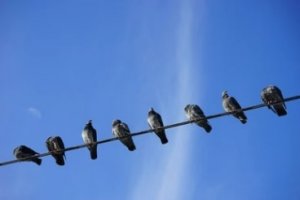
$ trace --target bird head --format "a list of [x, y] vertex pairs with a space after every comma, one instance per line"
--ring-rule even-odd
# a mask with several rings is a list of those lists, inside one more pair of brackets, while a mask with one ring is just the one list
[[17, 147], [13, 150], [13, 154], [16, 155], [16, 154], [19, 150], [19, 146]]
[[148, 115], [156, 114], [155, 113], [155, 112], [153, 108], [151, 107], [149, 110]]
[[121, 123], [121, 120], [117, 119], [113, 121], [112, 126], [115, 126]]
[[190, 109], [190, 104], [187, 104], [184, 109], [186, 113], [187, 111], [188, 113], [189, 107]]
[[227, 92], [226, 90], [222, 92], [222, 97], [223, 99], [228, 97], [229, 95], [228, 94], [228, 90]]
[[52, 141], [52, 137], [51, 136], [47, 138], [46, 143], [50, 141], [51, 139]]

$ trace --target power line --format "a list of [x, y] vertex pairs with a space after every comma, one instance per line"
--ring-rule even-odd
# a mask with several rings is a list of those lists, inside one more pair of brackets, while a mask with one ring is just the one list
[[[34, 158], [43, 157], [51, 155], [51, 152], [45, 152], [47, 153], [36, 154], [36, 155], [20, 159], [11, 160], [9, 161], [5, 161], [0, 163], [0, 167], [11, 164], [13, 164], [24, 161]], [[159, 129], [168, 129], [177, 127], [185, 125], [199, 121], [205, 119], [203, 118], [200, 119], [183, 121], [183, 122], [176, 123], [165, 126]], [[263, 103], [262, 104], [258, 104], [253, 106], [246, 107], [239, 110], [234, 111], [236, 112], [241, 111], [247, 111], [269, 106]], [[224, 112], [219, 114], [211, 115], [207, 116], [206, 119], [211, 119], [221, 117], [228, 115], [230, 115], [235, 112]], [[79, 145], [73, 146], [63, 149], [64, 152], [76, 150], [78, 149], [87, 147], [87, 144], [83, 144]], [[148, 130], [138, 131], [140, 132], [131, 133], [132, 138], [133, 137], [153, 132], [156, 130], [154, 129], [146, 129]], [[287, 98], [283, 99], [283, 101], [273, 103], [273, 104], [285, 102], [294, 101], [300, 99], [300, 95], [296, 95], [298, 96], [294, 96]], [[118, 138], [109, 138], [107, 139], [101, 140], [96, 142], [96, 144], [100, 144], [112, 142], [120, 139]], [[128, 136], [124, 136], [123, 138], [127, 137]]]

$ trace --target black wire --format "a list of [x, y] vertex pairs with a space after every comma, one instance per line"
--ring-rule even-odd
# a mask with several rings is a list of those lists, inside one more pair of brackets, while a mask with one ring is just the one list
[[[0, 167], [3, 166], [29, 160], [33, 158], [43, 157], [51, 155], [51, 152], [46, 152], [48, 153], [43, 153], [20, 159], [13, 160], [7, 161], [0, 163]], [[193, 120], [189, 120], [169, 125], [165, 126], [159, 129], [168, 129], [177, 127], [192, 123], [198, 121], [205, 119], [203, 118], [199, 119]], [[247, 111], [256, 109], [261, 108], [267, 106], [269, 106], [264, 103], [260, 104], [243, 108], [240, 108], [242, 109], [234, 111], [236, 112], [241, 111]], [[208, 116], [207, 115], [206, 119], [211, 119], [226, 116], [226, 115], [230, 115], [235, 112], [233, 112], [225, 112], [217, 114]], [[66, 148], [61, 152], [65, 152], [75, 150], [82, 148], [87, 147], [87, 144], [83, 144], [74, 146]], [[141, 131], [133, 133], [131, 133], [132, 138], [133, 137], [153, 132], [156, 130], [154, 129], [149, 129], [147, 130]], [[299, 99], [300, 99], [300, 95], [296, 96], [292, 97], [286, 98], [282, 101], [273, 103], [273, 104], [292, 101]], [[106, 139], [95, 142], [97, 144], [101, 144], [111, 142], [118, 140], [120, 139], [118, 138], [109, 138], [107, 139]], [[128, 136], [124, 136], [120, 138], [124, 138]]]

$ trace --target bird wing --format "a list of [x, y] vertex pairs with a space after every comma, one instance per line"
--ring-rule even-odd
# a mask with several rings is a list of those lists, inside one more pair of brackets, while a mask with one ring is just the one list
[[276, 87], [274, 88], [281, 100], [283, 100], [284, 99], [281, 91], [279, 88]]
[[56, 143], [58, 148], [56, 149], [60, 150], [64, 150], [65, 148], [62, 138], [58, 136], [57, 138], [56, 136]]
[[164, 126], [161, 115], [157, 113], [156, 118], [160, 126], [163, 127]]
[[122, 122], [123, 123], [118, 124], [120, 125], [121, 132], [126, 135], [129, 135], [130, 133], [130, 132], [129, 128], [127, 124]]
[[[280, 99], [280, 101], [283, 101], [284, 99], [284, 98], [281, 91], [278, 87], [274, 87], [274, 88], [278, 95]], [[283, 102], [282, 103], [285, 108], [286, 108], [285, 102]]]
[[229, 106], [231, 111], [238, 110], [236, 109], [241, 109], [241, 107], [237, 100], [233, 97], [229, 97], [228, 102], [228, 106]]
[[30, 148], [26, 146], [23, 146], [23, 149], [20, 151], [24, 154], [28, 155], [32, 155], [39, 154]]
[[61, 137], [58, 136], [55, 138], [56, 150], [60, 150], [59, 155], [60, 153], [63, 157], [67, 158], [65, 156], [65, 151], [61, 151], [62, 150], [66, 149], [65, 148], [63, 141]]
[[192, 108], [194, 113], [198, 116], [196, 117], [204, 117], [204, 114], [202, 110], [198, 105], [194, 105]]
[[94, 142], [98, 141], [97, 140], [97, 133], [96, 129], [92, 128], [91, 133], [92, 131], [92, 137]]

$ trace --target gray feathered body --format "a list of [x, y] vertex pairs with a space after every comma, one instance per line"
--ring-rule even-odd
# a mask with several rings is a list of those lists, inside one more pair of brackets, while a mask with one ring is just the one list
[[209, 123], [203, 111], [198, 105], [194, 104], [189, 104], [185, 107], [184, 111], [185, 110], [186, 115], [189, 120], [198, 120], [195, 123], [199, 126], [205, 129], [205, 130], [208, 134], [212, 129], [212, 128]]
[[119, 120], [115, 120], [113, 124], [112, 131], [114, 136], [118, 138], [119, 138], [120, 141], [127, 147], [129, 151], [134, 151], [136, 148], [132, 138], [130, 132], [129, 128], [127, 124], [122, 122]]
[[54, 158], [56, 162], [58, 165], [63, 166], [65, 163], [64, 159], [66, 158], [65, 156], [65, 152], [63, 151], [65, 148], [63, 141], [60, 136], [57, 136], [53, 137], [49, 137], [46, 141], [46, 145], [48, 150]]
[[[264, 103], [267, 104], [269, 109], [270, 109], [279, 116], [282, 116], [287, 115], [286, 106], [284, 102], [283, 101], [284, 99], [281, 91], [278, 87], [271, 85], [262, 90], [261, 94], [261, 98]], [[279, 103], [276, 103], [277, 102]]]
[[151, 129], [155, 129], [155, 133], [160, 139], [162, 144], [164, 144], [168, 143], [168, 139], [167, 139], [165, 131], [165, 130], [161, 128], [165, 126], [164, 125], [161, 117], [159, 113], [155, 112], [152, 108], [148, 113], [148, 116], [147, 120], [148, 124]]
[[227, 96], [223, 97], [223, 107], [226, 112], [233, 112], [232, 115], [241, 121], [241, 123], [245, 124], [247, 122], [247, 118], [244, 112], [242, 111], [235, 111], [241, 109], [241, 107], [237, 100], [233, 97], [229, 96], [225, 97]]
[[[32, 156], [39, 154], [39, 153], [36, 152], [30, 148], [24, 145], [19, 145], [21, 146], [16, 147], [13, 152], [13, 153], [17, 159], [22, 159]], [[37, 164], [37, 165], [41, 165], [42, 161], [40, 158], [30, 158], [32, 159], [23, 160], [26, 161], [31, 161]]]
[[90, 152], [90, 156], [93, 160], [97, 159], [97, 144], [94, 142], [97, 142], [97, 132], [96, 130], [92, 125], [91, 119], [85, 126], [82, 132], [82, 137], [85, 144], [87, 144], [87, 146]]

